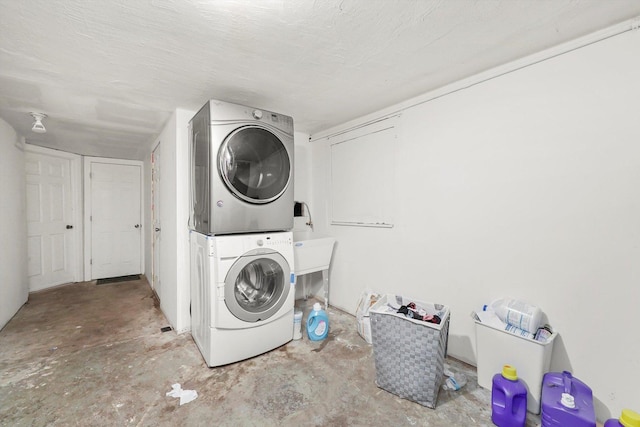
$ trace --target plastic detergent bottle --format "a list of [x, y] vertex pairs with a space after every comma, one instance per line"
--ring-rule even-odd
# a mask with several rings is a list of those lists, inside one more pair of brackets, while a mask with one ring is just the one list
[[640, 427], [640, 413], [638, 413], [629, 409], [623, 409], [621, 415], [618, 419], [609, 419], [604, 423], [604, 427]]
[[536, 333], [541, 323], [542, 317], [542, 313], [541, 309], [535, 306], [519, 300], [506, 298], [497, 300], [491, 303], [491, 308], [500, 319], [507, 324], [528, 332], [532, 334]]
[[527, 390], [523, 382], [518, 379], [516, 369], [509, 365], [504, 365], [502, 372], [494, 375], [492, 382], [492, 422], [499, 427], [524, 427], [526, 422], [527, 400]]
[[548, 372], [543, 376], [541, 399], [541, 427], [596, 427], [596, 419], [591, 388], [567, 371], [562, 372]]
[[303, 312], [301, 311], [295, 311], [294, 314], [293, 336], [294, 341], [302, 338], [302, 325], [301, 327], [302, 322]]
[[307, 319], [307, 334], [309, 339], [313, 341], [317, 341], [325, 339], [328, 333], [329, 329], [329, 320], [327, 314], [321, 307], [320, 303], [315, 303], [312, 311], [309, 315]]

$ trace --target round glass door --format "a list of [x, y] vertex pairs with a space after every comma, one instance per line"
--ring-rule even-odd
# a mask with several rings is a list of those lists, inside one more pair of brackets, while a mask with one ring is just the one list
[[228, 189], [236, 196], [250, 203], [261, 204], [272, 202], [281, 196], [289, 184], [291, 173], [291, 164], [288, 152], [280, 139], [275, 135], [264, 128], [255, 126], [246, 126], [237, 129], [227, 136], [220, 148], [218, 166], [220, 175]]
[[288, 282], [290, 271], [287, 261], [280, 254], [273, 252], [264, 254], [241, 257], [232, 267], [227, 275], [225, 282], [225, 299], [227, 307], [237, 318], [249, 322], [254, 322], [267, 319], [277, 312], [283, 305], [288, 295], [289, 289]]

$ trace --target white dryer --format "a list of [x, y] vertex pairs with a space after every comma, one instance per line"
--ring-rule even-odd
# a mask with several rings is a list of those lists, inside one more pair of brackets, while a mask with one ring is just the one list
[[192, 335], [208, 366], [213, 367], [240, 361], [267, 352], [292, 340], [295, 288], [293, 241], [292, 232], [210, 236], [192, 231], [190, 235], [191, 243], [191, 301]]
[[293, 229], [293, 182], [294, 140], [293, 119], [286, 115], [216, 100], [209, 100], [189, 122], [191, 166], [191, 201], [190, 228], [206, 235], [285, 231]]

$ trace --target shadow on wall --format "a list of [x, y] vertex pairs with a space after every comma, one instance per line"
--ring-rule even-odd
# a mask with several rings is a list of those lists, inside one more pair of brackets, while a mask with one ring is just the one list
[[571, 363], [569, 357], [562, 335], [559, 332], [554, 340], [553, 347], [552, 356], [550, 366], [550, 372], [560, 372], [565, 371], [573, 372], [572, 364]]
[[[458, 354], [475, 354], [471, 340], [470, 336], [459, 335], [455, 335], [449, 334], [448, 339], [448, 348], [455, 348]], [[477, 364], [477, 355], [475, 355], [476, 360], [465, 360], [459, 359], [463, 362], [476, 366]]]
[[[319, 298], [323, 298], [323, 277], [321, 272], [314, 272], [296, 277], [296, 290], [295, 299], [306, 299], [315, 296]], [[306, 290], [306, 297], [304, 294], [303, 290]]]

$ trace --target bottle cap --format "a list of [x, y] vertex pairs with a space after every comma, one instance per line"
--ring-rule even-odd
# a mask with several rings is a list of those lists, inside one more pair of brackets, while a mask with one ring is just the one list
[[502, 376], [507, 379], [510, 380], [514, 381], [518, 379], [517, 374], [516, 368], [513, 367], [509, 365], [504, 365], [503, 368], [502, 372]]
[[574, 396], [570, 394], [566, 393], [562, 393], [561, 398], [561, 404], [565, 407], [570, 409], [574, 409], [576, 407], [575, 402]]
[[640, 427], [640, 414], [636, 412], [629, 409], [623, 409], [621, 416], [619, 420], [622, 425], [626, 427]]
[[313, 310], [315, 311], [319, 311], [321, 310], [321, 306], [319, 302], [318, 304], [317, 301], [313, 306]]

